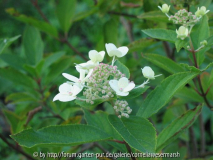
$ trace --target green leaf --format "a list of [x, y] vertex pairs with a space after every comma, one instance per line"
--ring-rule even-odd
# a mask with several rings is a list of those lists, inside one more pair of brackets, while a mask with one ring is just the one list
[[160, 133], [157, 139], [157, 152], [158, 152], [173, 141], [177, 138], [188, 128], [192, 125], [200, 113], [201, 113], [202, 107], [201, 105], [191, 110], [187, 111], [187, 112], [175, 120], [167, 127]]
[[197, 75], [200, 73], [198, 72], [180, 72], [182, 73], [177, 73], [170, 76], [163, 80], [160, 85], [159, 85], [148, 95], [143, 104], [140, 108], [137, 114], [137, 115], [142, 117], [147, 118], [154, 114], [155, 113], [157, 113], [159, 109], [166, 105], [176, 92], [180, 89], [185, 85]]
[[109, 118], [109, 121], [112, 125], [123, 138], [131, 147], [136, 149], [142, 152], [150, 152], [154, 153], [155, 152], [156, 142], [156, 132], [153, 126], [147, 119], [140, 117], [134, 116], [130, 116], [130, 118], [124, 118], [122, 117], [121, 119], [114, 115], [109, 115], [108, 120]]
[[12, 138], [22, 146], [25, 147], [30, 148], [36, 146], [40, 146], [44, 147], [51, 146], [51, 147], [56, 146], [56, 147], [61, 146], [66, 146], [77, 145], [98, 141], [102, 141], [107, 140], [112, 138], [110, 137], [102, 131], [98, 129], [95, 127], [87, 125], [79, 125], [75, 124], [77, 125], [66, 125], [50, 126], [40, 129], [36, 131], [32, 129], [28, 129], [14, 135], [11, 135]]
[[13, 134], [17, 133], [22, 130], [24, 129], [24, 123], [25, 125], [26, 118], [23, 117], [19, 117], [18, 115], [11, 111], [3, 109], [3, 112], [10, 124], [11, 128], [11, 133]]
[[199, 0], [199, 7], [206, 6], [204, 7], [208, 8], [212, 1], [213, 0]]
[[116, 131], [111, 125], [108, 120], [108, 114], [102, 111], [97, 111], [94, 113], [90, 113], [88, 110], [84, 109], [83, 108], [84, 114], [84, 116], [87, 122], [87, 124], [98, 128], [114, 138], [115, 139], [121, 139], [120, 135], [116, 132]]
[[196, 92], [190, 88], [184, 87], [184, 88], [178, 91], [175, 95], [176, 97], [186, 100], [188, 102], [202, 102], [200, 103], [204, 102], [203, 98]]
[[169, 22], [168, 17], [163, 13], [161, 12], [163, 11], [152, 11], [148, 12], [145, 12], [138, 16], [139, 19], [154, 20], [152, 21], [161, 22]]
[[69, 57], [64, 57], [64, 58], [60, 60], [52, 65], [51, 64], [51, 69], [47, 76], [46, 81], [46, 83], [49, 83], [54, 81], [58, 76], [62, 74], [65, 69], [66, 69], [71, 65], [73, 58]]
[[54, 37], [58, 37], [58, 34], [57, 29], [50, 24], [46, 22], [40, 21], [32, 17], [29, 17], [25, 15], [21, 14], [13, 8], [9, 8], [5, 10], [7, 11], [6, 12], [12, 16], [17, 20], [33, 26], [40, 30], [41, 31], [46, 33]]
[[[84, 113], [84, 116], [87, 122], [87, 124], [98, 128], [103, 131], [114, 139], [119, 140], [124, 140], [121, 137], [108, 121], [108, 114], [105, 112], [101, 111], [97, 111], [94, 113], [92, 113], [85, 109], [83, 109]], [[125, 152], [126, 150], [124, 145], [123, 144], [113, 143], [109, 142], [110, 145], [112, 145], [120, 150], [121, 150]]]
[[96, 7], [94, 7], [89, 10], [81, 12], [77, 14], [73, 17], [73, 22], [75, 22], [83, 19], [97, 12], [98, 10], [98, 6]]
[[2, 77], [14, 83], [14, 84], [21, 85], [25, 87], [33, 88], [37, 86], [36, 85], [35, 81], [26, 75], [12, 68], [1, 68], [0, 71], [0, 77]]
[[181, 48], [187, 48], [187, 47], [189, 43], [189, 41], [188, 36], [187, 38], [183, 39], [185, 40], [179, 39], [175, 42], [175, 47], [176, 45], [177, 52], [179, 52]]
[[6, 102], [11, 101], [13, 101], [9, 103], [13, 103], [28, 102], [35, 102], [39, 101], [35, 98], [37, 97], [34, 97], [28, 93], [26, 92], [20, 92], [16, 93], [13, 93], [6, 97]]
[[25, 51], [25, 54], [28, 60], [31, 65], [35, 65], [42, 59], [43, 55], [43, 50], [44, 46], [39, 32], [36, 28], [31, 26], [27, 26], [24, 33], [23, 39], [23, 43]]
[[76, 6], [77, 3], [76, 0], [60, 0], [57, 5], [56, 10], [57, 17], [61, 26], [62, 30], [66, 33], [68, 32], [71, 26], [73, 17], [74, 17]]
[[148, 39], [145, 38], [141, 39], [135, 41], [131, 43], [127, 46], [129, 48], [129, 52], [141, 51], [145, 48], [155, 43], [156, 43], [156, 41], [152, 39]]
[[23, 66], [21, 66], [25, 63], [25, 59], [24, 59], [19, 56], [15, 54], [4, 54], [0, 55], [0, 57], [1, 59], [12, 67], [16, 69], [20, 69], [21, 71], [23, 68]]
[[0, 55], [4, 50], [4, 49], [10, 46], [14, 41], [18, 39], [21, 35], [17, 35], [17, 36], [10, 38], [6, 39], [8, 38], [2, 39], [0, 39]]
[[[200, 23], [197, 27], [197, 29], [193, 32], [191, 33], [191, 37], [194, 48], [197, 49], [200, 47], [200, 42], [204, 40], [208, 40], [206, 39], [210, 36], [210, 32], [208, 22], [208, 18], [206, 14], [205, 16], [203, 16]], [[199, 65], [201, 65], [205, 58], [205, 50], [202, 50], [198, 52], [197, 51], [196, 56], [198, 64]]]
[[175, 31], [171, 30], [161, 29], [145, 29], [147, 30], [142, 30], [142, 32], [143, 32], [149, 36], [153, 38], [158, 39], [165, 41], [169, 41], [170, 42], [175, 43], [176, 39], [177, 41], [177, 36]]
[[23, 67], [25, 70], [26, 71], [33, 77], [34, 77], [38, 78], [39, 76], [38, 72], [37, 72], [36, 68], [30, 65], [25, 64]]
[[130, 78], [130, 73], [128, 68], [122, 63], [118, 60], [115, 60], [117, 61], [113, 64], [116, 66], [117, 66], [117, 68], [121, 73], [126, 74], [124, 75], [128, 78]]
[[127, 99], [125, 100], [130, 99], [132, 99], [137, 97], [143, 94], [149, 87], [147, 86], [143, 88], [141, 87], [137, 88], [130, 91], [128, 96], [122, 97], [118, 97], [121, 99]]
[[112, 43], [116, 45], [117, 45], [118, 39], [118, 20], [116, 19], [111, 19], [107, 21], [104, 25], [103, 31], [104, 35], [104, 42], [107, 43]]
[[62, 57], [65, 53], [65, 51], [61, 51], [54, 53], [45, 58], [44, 61], [43, 69], [45, 70], [53, 63]]
[[183, 72], [184, 70], [179, 64], [168, 58], [167, 57], [156, 54], [143, 54], [143, 57], [147, 60], [159, 67], [163, 69], [168, 72], [173, 74], [174, 73]]

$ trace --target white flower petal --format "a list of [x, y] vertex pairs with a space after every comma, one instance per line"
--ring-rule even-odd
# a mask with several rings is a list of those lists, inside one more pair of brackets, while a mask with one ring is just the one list
[[84, 82], [90, 77], [93, 72], [93, 70], [92, 68], [84, 79], [83, 82]]
[[105, 46], [108, 54], [113, 50], [117, 50], [117, 47], [112, 43], [106, 43]]
[[110, 80], [109, 83], [110, 87], [116, 92], [119, 92], [118, 83], [118, 81], [116, 80]]
[[73, 90], [72, 91], [73, 95], [71, 96], [75, 96], [82, 91], [83, 87], [82, 87], [78, 85], [74, 84], [73, 86]]
[[79, 80], [82, 82], [84, 80], [86, 71], [82, 69], [80, 71], [80, 76]]
[[124, 88], [123, 92], [128, 92], [132, 90], [135, 86], [136, 85], [132, 82], [128, 84], [128, 86]]
[[119, 79], [118, 83], [118, 87], [123, 89], [128, 86], [129, 82], [129, 80], [125, 77], [123, 77]]
[[97, 62], [102, 62], [104, 58], [105, 52], [106, 51], [103, 51], [99, 52], [96, 58]]
[[53, 101], [59, 100], [59, 98], [61, 94], [59, 92], [53, 99]]
[[92, 61], [96, 61], [96, 57], [98, 54], [99, 53], [95, 50], [91, 50], [90, 52], [89, 50], [89, 57]]
[[117, 95], [122, 96], [126, 96], [130, 93], [128, 92], [122, 92], [118, 91], [120, 92], [116, 92]]
[[112, 51], [108, 52], [108, 55], [111, 57], [115, 56], [120, 57], [122, 57], [122, 52], [121, 52], [118, 50], [110, 50]]
[[[106, 51], [102, 51], [98, 53], [102, 56], [102, 57], [104, 60], [105, 52]], [[102, 61], [103, 61], [103, 60], [102, 59]]]
[[121, 58], [122, 57], [125, 56], [129, 50], [128, 47], [124, 46], [123, 47], [119, 47], [118, 49], [122, 54]]
[[66, 94], [72, 90], [73, 89], [72, 85], [67, 83], [63, 83], [63, 84], [59, 86], [59, 92], [65, 94]]
[[80, 80], [76, 77], [66, 73], [62, 73], [63, 76], [69, 80], [74, 82], [78, 82]]
[[74, 96], [70, 96], [67, 94], [63, 94], [59, 93], [60, 94], [56, 95], [57, 97], [56, 98], [58, 99], [55, 99], [63, 102], [65, 102], [71, 101], [77, 98]]

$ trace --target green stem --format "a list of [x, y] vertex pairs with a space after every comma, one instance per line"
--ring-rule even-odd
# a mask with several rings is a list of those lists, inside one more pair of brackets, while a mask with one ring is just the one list
[[[198, 83], [201, 93], [202, 96], [208, 108], [209, 107], [212, 111], [213, 109], [213, 105], [212, 107], [206, 97], [206, 93], [205, 93], [203, 88], [202, 85], [200, 75], [197, 76]], [[195, 67], [199, 69], [199, 65], [198, 65], [195, 53], [196, 53], [196, 52], [193, 45], [190, 35], [188, 35], [189, 39], [190, 47], [191, 47], [190, 52], [192, 53], [194, 61]]]

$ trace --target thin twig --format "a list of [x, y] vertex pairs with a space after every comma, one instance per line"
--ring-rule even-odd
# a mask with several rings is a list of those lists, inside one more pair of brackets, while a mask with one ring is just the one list
[[205, 93], [206, 97], [207, 95], [209, 92], [209, 91], [213, 85], [213, 82], [208, 88]]
[[131, 156], [131, 158], [132, 160], [136, 160], [137, 159], [133, 156], [132, 155], [131, 147], [128, 145], [129, 144], [125, 142], [126, 147], [128, 152]]
[[26, 153], [19, 148], [18, 148], [12, 144], [1, 134], [0, 133], [0, 138], [11, 148], [18, 152], [26, 157], [30, 160], [35, 160], [32, 156]]
[[69, 47], [70, 48], [81, 57], [85, 60], [87, 61], [88, 59], [80, 52], [74, 47], [72, 46], [70, 42], [69, 42], [67, 38], [63, 38], [59, 40], [61, 42], [68, 45]]
[[[189, 157], [193, 158], [198, 156], [198, 150], [197, 143], [194, 131], [192, 126], [190, 127], [189, 128], [189, 134], [190, 140], [189, 149], [191, 149], [191, 151]], [[187, 110], [189, 110], [189, 108], [188, 104], [185, 104]]]
[[62, 120], [63, 121], [64, 120], [60, 115], [53, 112], [48, 106], [45, 100], [43, 99], [45, 98], [44, 94], [44, 90], [41, 84], [41, 79], [39, 79], [36, 81], [39, 87], [39, 92], [41, 95], [41, 106], [46, 108], [53, 116]]
[[141, 7], [141, 5], [132, 3], [126, 3], [122, 1], [120, 2], [121, 6], [132, 8], [137, 8]]
[[[198, 74], [197, 78], [199, 87], [201, 91], [202, 96], [207, 106], [208, 108], [209, 106], [209, 109], [213, 110], [213, 105], [212, 107], [207, 99], [206, 94], [205, 94], [202, 86], [200, 74], [199, 76]], [[190, 52], [192, 53], [194, 61], [195, 67], [199, 69], [199, 66], [197, 62], [196, 55], [195, 56], [196, 53], [191, 39], [190, 35], [188, 35], [189, 39], [190, 47], [191, 47]]]
[[[127, 34], [128, 37], [130, 42], [133, 42], [134, 40], [132, 29], [132, 24], [128, 21], [122, 16], [121, 16], [120, 20], [126, 30]], [[138, 56], [136, 52], [133, 52], [133, 57], [136, 59], [138, 59]]]
[[117, 142], [115, 143], [125, 144], [125, 141], [115, 140], [108, 140], [110, 141]]
[[104, 152], [102, 153], [107, 153], [108, 151], [104, 148], [102, 147], [104, 146], [102, 146], [96, 142], [94, 142], [95, 147], [96, 147], [102, 150]]
[[26, 127], [30, 121], [34, 116], [36, 113], [42, 110], [42, 107], [40, 106], [28, 112], [28, 117], [26, 123], [23, 125]]
[[31, 2], [37, 10], [43, 19], [48, 23], [49, 23], [49, 21], [43, 13], [40, 8], [38, 4], [38, 0], [31, 0]]
[[201, 154], [205, 154], [205, 148], [206, 144], [205, 139], [205, 125], [204, 125], [202, 113], [199, 115], [199, 123], [200, 129], [200, 133], [201, 137], [200, 135], [201, 149], [200, 154], [203, 155]]
[[172, 51], [170, 47], [168, 42], [164, 41], [163, 42], [163, 46], [165, 50], [166, 54], [168, 58], [172, 59], [172, 54], [171, 56], [172, 52]]

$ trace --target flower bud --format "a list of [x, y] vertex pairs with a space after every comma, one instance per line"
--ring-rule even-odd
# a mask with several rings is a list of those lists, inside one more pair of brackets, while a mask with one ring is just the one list
[[142, 70], [142, 73], [145, 78], [151, 79], [155, 79], [154, 76], [154, 72], [149, 66], [145, 66]]
[[200, 42], [200, 45], [206, 46], [208, 43], [205, 39], [204, 41]]
[[209, 12], [209, 10], [206, 11], [206, 7], [204, 6], [203, 5], [200, 9], [198, 6], [198, 10], [195, 12], [195, 14], [197, 17], [201, 17], [205, 15], [205, 14]]
[[187, 37], [189, 32], [188, 33], [188, 28], [184, 27], [185, 26], [180, 26], [178, 30], [176, 28], [177, 38], [179, 38], [183, 40]]
[[163, 13], [167, 14], [169, 12], [170, 8], [171, 7], [166, 4], [163, 4], [162, 7], [158, 6], [161, 10]]

